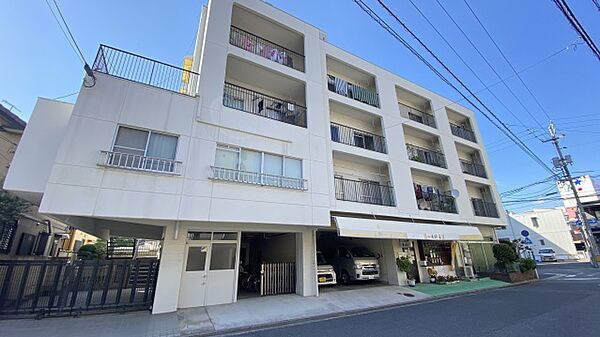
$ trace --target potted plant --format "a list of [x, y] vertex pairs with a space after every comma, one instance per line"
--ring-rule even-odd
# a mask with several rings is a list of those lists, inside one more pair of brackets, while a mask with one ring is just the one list
[[396, 260], [396, 265], [397, 263], [398, 270], [405, 273], [407, 277], [407, 282], [410, 287], [414, 287], [416, 282], [415, 281], [414, 275], [412, 273], [412, 263], [408, 257], [406, 256], [401, 256], [403, 257], [398, 257]]
[[432, 267], [428, 267], [427, 270], [428, 275], [429, 274], [431, 284], [432, 283], [436, 283], [438, 274], [437, 270], [436, 270]]

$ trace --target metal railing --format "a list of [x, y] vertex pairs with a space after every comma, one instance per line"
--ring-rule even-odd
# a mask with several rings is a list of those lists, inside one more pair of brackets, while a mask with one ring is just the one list
[[102, 73], [167, 90], [195, 97], [196, 93], [191, 89], [191, 84], [198, 81], [198, 73], [122, 50], [104, 45], [100, 45], [93, 66], [93, 70]]
[[13, 316], [34, 315], [41, 317], [45, 315], [72, 315], [87, 311], [108, 311], [143, 310], [152, 307], [159, 264], [158, 259], [139, 259], [135, 260], [79, 260], [74, 262], [62, 260], [0, 260], [0, 315], [9, 315]]
[[498, 211], [495, 203], [486, 201], [482, 199], [476, 198], [471, 198], [473, 209], [476, 216], [490, 217], [497, 218], [499, 217]]
[[395, 206], [394, 195], [394, 191], [392, 186], [380, 184], [380, 183], [370, 181], [352, 180], [335, 176], [334, 181], [336, 199], [340, 200], [387, 206]]
[[332, 141], [382, 153], [387, 153], [385, 138], [382, 136], [378, 135], [351, 127], [331, 122], [331, 137]]
[[416, 198], [418, 207], [420, 210], [424, 210], [440, 212], [451, 213], [457, 213], [455, 198], [448, 194], [436, 192], [431, 192], [420, 190], [415, 190]]
[[260, 295], [262, 296], [291, 293], [295, 293], [296, 289], [296, 274], [295, 263], [262, 263], [260, 271]]
[[275, 62], [297, 70], [303, 72], [304, 72], [304, 55], [289, 49], [270, 41], [234, 26], [231, 26], [230, 31], [230, 44]]
[[460, 126], [456, 124], [450, 123], [451, 130], [452, 134], [459, 137], [476, 143], [476, 139], [475, 134], [474, 132], [462, 126]]
[[331, 91], [344, 96], [367, 104], [376, 107], [380, 106], [379, 100], [378, 93], [349, 82], [328, 74], [328, 89]]
[[289, 177], [256, 172], [250, 172], [233, 169], [211, 166], [211, 179], [218, 180], [236, 182], [257, 185], [274, 187], [299, 190], [306, 190], [307, 183], [307, 179]]
[[235, 109], [290, 124], [302, 127], [306, 127], [306, 107], [298, 104], [280, 99], [232, 84], [226, 82], [224, 86], [223, 105]]
[[434, 115], [425, 112], [411, 107], [402, 103], [398, 102], [401, 114], [406, 115], [409, 119], [431, 127], [436, 128], [436, 124]]
[[460, 160], [461, 165], [462, 169], [462, 172], [465, 173], [476, 176], [480, 177], [487, 178], [486, 170], [484, 165], [480, 164], [474, 162], [461, 159]]
[[438, 151], [433, 150], [421, 147], [411, 144], [406, 144], [407, 149], [408, 157], [411, 160], [435, 166], [445, 168], [447, 167], [445, 158], [444, 154]]
[[108, 151], [100, 151], [98, 162], [98, 166], [110, 167], [133, 170], [140, 171], [177, 175], [181, 174], [181, 170], [182, 162], [169, 159], [165, 159], [149, 157], [138, 155], [123, 153]]

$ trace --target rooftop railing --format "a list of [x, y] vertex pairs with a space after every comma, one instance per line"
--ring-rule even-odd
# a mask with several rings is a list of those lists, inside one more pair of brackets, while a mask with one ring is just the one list
[[498, 211], [495, 203], [486, 201], [482, 199], [476, 198], [471, 198], [473, 209], [476, 216], [490, 217], [497, 218], [499, 217]]
[[395, 206], [394, 195], [394, 190], [392, 186], [386, 185], [371, 181], [353, 180], [339, 177], [335, 177], [334, 180], [336, 199], [346, 201], [356, 202], [387, 206]]
[[256, 172], [250, 172], [220, 167], [211, 166], [211, 178], [215, 180], [219, 180], [249, 184], [282, 188], [300, 190], [306, 190], [307, 186], [307, 179], [289, 177]]
[[444, 154], [438, 151], [433, 150], [421, 147], [411, 144], [406, 144], [409, 159], [415, 161], [439, 167], [446, 168], [446, 162]]
[[196, 94], [192, 88], [192, 84], [198, 81], [198, 73], [132, 53], [122, 50], [104, 45], [100, 45], [93, 66], [93, 70], [102, 73], [174, 92], [192, 96]]
[[230, 31], [230, 44], [275, 62], [297, 70], [303, 72], [304, 72], [304, 55], [293, 51], [261, 37], [253, 34], [235, 26], [231, 26]]
[[328, 77], [328, 89], [331, 91], [341, 95], [364, 103], [376, 107], [380, 106], [378, 94], [375, 92], [331, 75], [327, 75]]
[[386, 153], [386, 145], [384, 137], [369, 132], [332, 122], [331, 125], [331, 137], [332, 141], [365, 149], [382, 153]]
[[228, 107], [282, 122], [302, 127], [306, 127], [306, 107], [295, 103], [277, 98], [245, 88], [226, 82], [224, 86], [223, 101], [224, 106]]
[[411, 107], [402, 103], [398, 102], [401, 113], [406, 115], [409, 119], [417, 122], [431, 127], [436, 128], [436, 124], [434, 115]]
[[452, 134], [459, 137], [476, 143], [476, 139], [475, 134], [473, 131], [466, 128], [462, 126], [452, 123], [450, 123], [451, 130]]
[[150, 157], [147, 157], [139, 155], [109, 151], [100, 151], [99, 159], [97, 164], [100, 166], [117, 168], [140, 171], [156, 173], [177, 175], [181, 174], [181, 170], [182, 162], [174, 160]]
[[462, 169], [463, 173], [464, 173], [484, 178], [487, 178], [486, 170], [484, 165], [480, 164], [474, 162], [461, 159], [460, 158], [460, 162]]

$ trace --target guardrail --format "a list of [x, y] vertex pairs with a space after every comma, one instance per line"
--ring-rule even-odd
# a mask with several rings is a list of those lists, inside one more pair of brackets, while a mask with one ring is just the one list
[[100, 45], [93, 66], [93, 70], [102, 73], [167, 90], [191, 96], [196, 96], [191, 84], [197, 82], [199, 74], [195, 72], [171, 65], [139, 55], [119, 49], [104, 45]]
[[497, 208], [495, 203], [482, 200], [478, 198], [471, 198], [471, 200], [475, 215], [478, 216], [498, 218], [499, 216]]
[[455, 201], [455, 198], [450, 195], [435, 192], [419, 191], [416, 196], [418, 208], [422, 210], [450, 213], [457, 213]]
[[476, 139], [475, 134], [474, 132], [461, 126], [451, 123], [450, 124], [452, 134], [459, 137], [476, 143]]
[[219, 180], [249, 184], [282, 188], [298, 190], [306, 190], [307, 181], [306, 179], [289, 177], [256, 172], [249, 172], [226, 168], [211, 166], [211, 178], [215, 180]]
[[411, 107], [402, 103], [398, 102], [401, 114], [403, 114], [409, 118], [409, 119], [431, 127], [436, 128], [436, 124], [434, 115], [425, 112]]
[[383, 136], [378, 135], [365, 131], [351, 127], [331, 122], [331, 137], [332, 141], [382, 153], [387, 153], [385, 139]]
[[230, 44], [275, 62], [297, 70], [303, 72], [304, 72], [304, 55], [296, 52], [244, 30], [235, 26], [231, 26], [230, 31]]
[[370, 181], [353, 180], [339, 177], [335, 177], [334, 180], [336, 199], [340, 200], [387, 206], [395, 206], [394, 195], [394, 190], [392, 186], [382, 184]]
[[117, 152], [107, 151], [100, 151], [99, 159], [97, 165], [105, 167], [111, 167], [124, 169], [157, 173], [178, 175], [181, 174], [181, 170], [182, 162], [168, 159], [156, 158]]
[[435, 166], [445, 168], [447, 167], [444, 154], [440, 152], [428, 149], [411, 144], [406, 144], [408, 156], [410, 160], [416, 161]]
[[471, 161], [463, 160], [461, 158], [460, 162], [463, 173], [465, 173], [476, 176], [480, 177], [487, 178], [486, 170], [484, 165], [476, 163]]

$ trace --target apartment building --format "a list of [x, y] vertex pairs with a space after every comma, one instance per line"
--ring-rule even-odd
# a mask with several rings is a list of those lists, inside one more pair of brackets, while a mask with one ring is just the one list
[[[344, 272], [376, 275], [387, 284], [403, 284], [405, 277], [396, 271], [395, 258], [406, 254], [415, 260], [421, 280], [426, 280], [426, 267], [433, 267], [444, 273], [470, 276], [495, 239], [494, 229], [506, 221], [477, 124], [472, 111], [328, 43], [326, 33], [260, 0], [222, 0], [210, 2], [202, 12], [193, 59], [183, 69], [102, 44], [93, 65], [95, 78], [86, 77], [73, 110], [55, 109], [53, 115], [45, 111], [62, 103], [41, 99], [23, 135], [28, 142], [19, 147], [4, 187], [39, 202], [41, 211], [100, 237], [119, 235], [162, 240], [161, 262], [156, 285], [153, 313], [168, 312], [180, 308], [230, 303], [251, 295], [252, 275], [262, 275], [280, 267], [273, 293], [294, 292], [303, 296], [318, 296], [316, 250], [348, 245], [365, 247], [378, 257], [379, 263], [368, 270], [349, 270]], [[28, 165], [34, 157], [44, 162], [35, 167]]]

